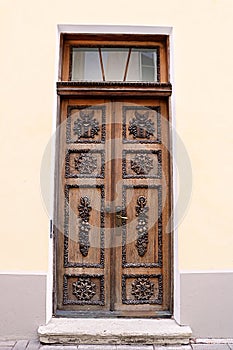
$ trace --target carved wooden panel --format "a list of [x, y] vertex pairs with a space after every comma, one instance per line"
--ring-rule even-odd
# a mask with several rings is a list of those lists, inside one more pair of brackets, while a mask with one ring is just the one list
[[122, 303], [125, 304], [162, 304], [163, 298], [163, 289], [162, 274], [149, 274], [151, 275], [143, 274], [136, 275], [132, 274], [127, 275], [122, 275]]
[[158, 179], [162, 177], [162, 163], [161, 150], [144, 150], [141, 149], [137, 150], [123, 150], [122, 159], [122, 168], [123, 178], [135, 178], [133, 179], [142, 178], [156, 178]]
[[76, 185], [66, 185], [65, 194], [65, 216], [64, 249], [64, 267], [104, 267], [104, 237], [104, 185]]
[[105, 174], [105, 157], [104, 150], [78, 149], [68, 149], [66, 155], [65, 174], [66, 178], [104, 178]]
[[126, 143], [161, 143], [161, 124], [160, 107], [158, 106], [123, 106], [123, 142]]
[[69, 105], [67, 109], [67, 132], [66, 130], [67, 143], [104, 143], [106, 131], [105, 127], [106, 119], [106, 115], [105, 106], [79, 106]]
[[97, 274], [68, 274], [70, 275], [64, 274], [63, 297], [63, 305], [104, 305], [104, 276]]
[[162, 267], [162, 211], [162, 189], [161, 185], [123, 185], [122, 198], [123, 216], [128, 217], [127, 224], [122, 226], [122, 266], [134, 268], [143, 267], [152, 268], [154, 267]]

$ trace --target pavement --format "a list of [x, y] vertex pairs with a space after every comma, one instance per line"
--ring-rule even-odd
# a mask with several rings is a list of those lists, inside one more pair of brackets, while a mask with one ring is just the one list
[[208, 340], [208, 344], [201, 340], [192, 340], [189, 345], [177, 346], [172, 345], [170, 346], [146, 345], [141, 344], [133, 345], [80, 345], [43, 345], [37, 340], [0, 341], [0, 350], [63, 350], [233, 350], [233, 340], [229, 340], [229, 343], [224, 343], [224, 340], [218, 340], [211, 342], [211, 340]]

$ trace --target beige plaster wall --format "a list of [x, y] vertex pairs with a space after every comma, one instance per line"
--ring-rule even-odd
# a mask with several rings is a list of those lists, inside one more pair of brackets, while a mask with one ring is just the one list
[[52, 131], [52, 122], [55, 99], [54, 91], [55, 87], [56, 38], [57, 24], [96, 24], [170, 26], [174, 27], [174, 68], [176, 119], [177, 129], [187, 148], [191, 159], [194, 179], [192, 200], [183, 222], [179, 227], [179, 267], [186, 270], [233, 269], [232, 247], [233, 243], [231, 179], [233, 178], [232, 151], [233, 106], [232, 101], [233, 55], [232, 33], [233, 29], [233, 0], [147, 0], [140, 2], [129, 0], [108, 1], [46, 0], [0, 0], [0, 33], [1, 38], [0, 75], [1, 79], [0, 138], [1, 173], [0, 171], [1, 197], [0, 211], [2, 219], [1, 224], [0, 270], [46, 271], [48, 267], [48, 238], [49, 220], [41, 198], [39, 176], [42, 156]]

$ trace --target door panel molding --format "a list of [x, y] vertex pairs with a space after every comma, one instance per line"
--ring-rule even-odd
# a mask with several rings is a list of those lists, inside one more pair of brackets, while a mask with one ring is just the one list
[[[126, 251], [127, 241], [127, 229], [125, 225], [122, 226], [122, 268], [138, 268], [136, 267], [155, 268], [155, 267], [162, 268], [162, 232], [163, 228], [162, 221], [162, 185], [143, 185], [123, 185], [122, 198], [122, 204], [123, 208], [126, 208], [126, 193], [127, 189], [146, 189], [147, 191], [150, 189], [156, 189], [158, 193], [157, 224], [157, 232], [158, 230], [157, 239], [157, 249], [158, 249], [156, 262], [151, 262], [147, 263], [143, 262], [131, 262], [131, 263], [127, 261]], [[123, 210], [123, 216], [127, 216], [127, 210]], [[136, 227], [136, 231], [141, 228]], [[138, 205], [136, 202], [135, 209]], [[154, 210], [151, 207], [150, 210]]]
[[[104, 185], [83, 185], [74, 184], [70, 185], [65, 185], [65, 209], [64, 232], [64, 267], [66, 268], [73, 267], [71, 268], [80, 267], [85, 267], [104, 268], [104, 256], [105, 248], [104, 250], [105, 242], [104, 227], [105, 223], [104, 210], [104, 200], [105, 198]], [[81, 262], [71, 262], [69, 259], [69, 213], [70, 209], [69, 192], [72, 189], [99, 189], [101, 193], [100, 215], [100, 220], [99, 218], [100, 226], [99, 230], [100, 240], [100, 255], [98, 263], [88, 263], [83, 261]], [[80, 202], [77, 200], [77, 204]], [[84, 260], [81, 257], [80, 260]]]

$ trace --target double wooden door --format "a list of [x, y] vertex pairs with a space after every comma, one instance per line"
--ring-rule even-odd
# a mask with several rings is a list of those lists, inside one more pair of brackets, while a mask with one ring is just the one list
[[108, 316], [155, 317], [168, 316], [172, 314], [171, 295], [171, 234], [168, 226], [170, 211], [170, 184], [168, 103], [166, 99], [78, 99], [62, 99], [57, 148], [58, 158], [57, 162], [56, 209], [56, 246], [55, 315], [92, 316]]

